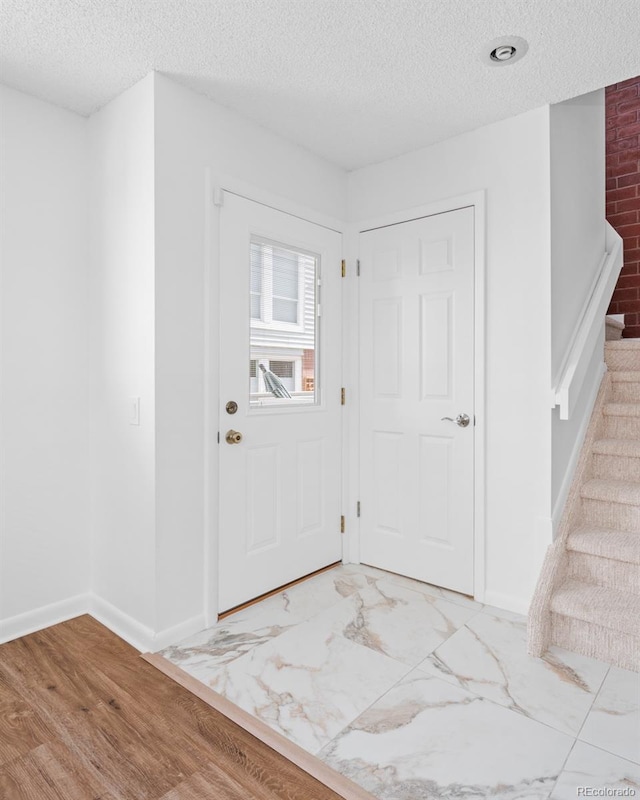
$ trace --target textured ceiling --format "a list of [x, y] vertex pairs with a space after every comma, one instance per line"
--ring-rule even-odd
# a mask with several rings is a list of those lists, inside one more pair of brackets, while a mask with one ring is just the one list
[[[6, 84], [88, 116], [154, 68], [339, 165], [350, 169], [391, 157], [547, 103], [554, 103], [640, 74], [640, 0], [225, 0], [0, 0], [0, 79]], [[530, 43], [527, 56], [513, 65], [497, 68], [481, 63], [483, 45], [501, 35], [521, 36]]]

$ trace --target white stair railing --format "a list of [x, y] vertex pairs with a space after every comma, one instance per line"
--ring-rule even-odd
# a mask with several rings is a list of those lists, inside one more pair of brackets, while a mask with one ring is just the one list
[[605, 253], [591, 292], [583, 309], [579, 323], [564, 360], [561, 370], [552, 390], [552, 407], [559, 406], [560, 420], [569, 420], [575, 408], [597, 346], [601, 340], [606, 313], [623, 264], [623, 240], [607, 221], [606, 226]]

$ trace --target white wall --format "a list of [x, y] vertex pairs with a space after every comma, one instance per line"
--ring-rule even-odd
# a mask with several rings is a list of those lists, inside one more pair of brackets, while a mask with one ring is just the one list
[[2, 168], [2, 237], [1, 337], [2, 405], [0, 454], [2, 479], [0, 553], [0, 636], [51, 623], [72, 598], [90, 590], [88, 503], [88, 461], [89, 411], [87, 322], [88, 276], [86, 119], [0, 85]]
[[[215, 213], [205, 192], [207, 169], [339, 219], [365, 220], [484, 188], [487, 201], [486, 288], [486, 601], [524, 610], [537, 578], [551, 511], [551, 415], [548, 404], [552, 357], [551, 324], [554, 313], [554, 355], [568, 334], [557, 298], [569, 291], [581, 269], [592, 242], [557, 243], [552, 257], [571, 271], [550, 275], [551, 226], [566, 221], [567, 242], [582, 234], [585, 217], [564, 208], [562, 171], [573, 174], [585, 165], [596, 138], [574, 151], [575, 128], [596, 117], [595, 104], [575, 102], [570, 111], [540, 109], [349, 175], [160, 75], [152, 74], [87, 120], [3, 88], [5, 166], [2, 320], [3, 420], [2, 616], [14, 616], [94, 590], [102, 609], [146, 635], [195, 628], [203, 623], [205, 555], [210, 552], [217, 511], [215, 506], [216, 449], [207, 472], [205, 443], [213, 444], [215, 432], [206, 428], [207, 412], [217, 406], [217, 306]], [[140, 397], [140, 426], [129, 425], [130, 398]], [[582, 195], [597, 190], [597, 181], [581, 186]], [[95, 548], [90, 559], [88, 516]], [[596, 205], [588, 203], [588, 218], [596, 218]], [[91, 278], [86, 282], [89, 238]]]
[[[90, 198], [92, 254], [91, 289], [91, 445], [92, 449], [91, 518], [94, 541], [93, 566], [93, 589], [104, 603], [144, 627], [155, 629], [155, 395], [154, 154], [154, 84], [152, 74], [97, 112], [89, 121], [92, 186]], [[129, 424], [131, 397], [140, 397], [140, 425]]]
[[605, 250], [605, 118], [604, 89], [550, 106], [551, 187], [552, 335], [552, 377], [556, 375], [574, 335], [577, 324]]
[[[89, 610], [139, 647], [159, 646], [158, 634], [173, 637], [203, 625], [205, 539], [213, 530], [205, 527], [205, 365], [207, 259], [217, 246], [209, 237], [214, 210], [204, 191], [207, 168], [328, 214], [344, 214], [347, 186], [344, 172], [158, 75], [150, 74], [87, 121], [7, 89], [4, 132], [6, 157], [3, 316], [4, 432], [2, 566], [3, 616], [14, 616], [81, 594], [76, 603], [58, 608], [60, 618]], [[130, 425], [131, 398], [140, 398], [140, 425]], [[7, 634], [21, 635], [29, 621], [20, 616]], [[211, 371], [215, 377], [217, 342], [213, 323]], [[32, 627], [50, 624], [53, 617], [39, 614]], [[215, 315], [217, 298], [213, 292], [209, 318]], [[214, 463], [208, 485], [217, 483]], [[216, 508], [211, 509], [209, 523], [215, 524]]]
[[[155, 75], [156, 320], [156, 446], [157, 594], [158, 630], [197, 622], [203, 610], [205, 536], [211, 544], [218, 511], [214, 504], [205, 518], [207, 491], [217, 485], [215, 430], [205, 430], [205, 412], [217, 409], [217, 276], [211, 272], [212, 287], [206, 281], [216, 248], [215, 209], [205, 191], [206, 170], [264, 190], [333, 217], [344, 218], [346, 202], [346, 173], [161, 75]], [[205, 486], [204, 451], [206, 435], [212, 445], [212, 461]], [[205, 408], [205, 358], [211, 375], [210, 394]], [[210, 327], [209, 354], [205, 352], [206, 333]]]
[[358, 222], [478, 190], [486, 190], [486, 485], [486, 602], [524, 611], [532, 594], [547, 541], [539, 542], [540, 535], [547, 537], [549, 527], [539, 522], [550, 518], [550, 444], [549, 375], [550, 371], [549, 110], [541, 108], [395, 159], [355, 171], [349, 179], [349, 216]]
[[[552, 355], [551, 379], [555, 383], [579, 323], [584, 306], [588, 299], [605, 250], [605, 114], [604, 89], [550, 107], [551, 185], [551, 271]], [[604, 356], [601, 341], [592, 357], [596, 363], [589, 372], [592, 382], [583, 387], [580, 404], [568, 421], [560, 421], [558, 408], [553, 413], [552, 504], [563, 503], [575, 464], [576, 441], [582, 438], [595, 394], [593, 381], [598, 382], [601, 374], [596, 362], [603, 363]]]

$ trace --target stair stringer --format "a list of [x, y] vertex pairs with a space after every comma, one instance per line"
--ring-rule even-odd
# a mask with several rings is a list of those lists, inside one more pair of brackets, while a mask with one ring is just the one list
[[583, 520], [581, 490], [582, 484], [593, 477], [593, 448], [595, 441], [602, 438], [605, 423], [603, 410], [611, 394], [611, 374], [608, 370], [603, 376], [586, 432], [555, 540], [547, 549], [538, 581], [528, 612], [528, 653], [535, 657], [541, 657], [551, 645], [551, 599], [554, 591], [566, 578], [568, 558], [567, 549], [567, 540], [571, 531], [579, 527]]

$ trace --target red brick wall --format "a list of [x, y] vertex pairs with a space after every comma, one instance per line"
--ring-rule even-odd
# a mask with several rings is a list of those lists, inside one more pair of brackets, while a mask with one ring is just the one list
[[315, 350], [303, 350], [302, 371], [303, 391], [309, 391], [313, 390], [313, 387], [315, 375]]
[[640, 76], [606, 87], [606, 211], [607, 219], [624, 239], [624, 265], [610, 305], [608, 314], [625, 314], [625, 337], [640, 338]]

